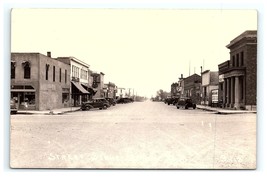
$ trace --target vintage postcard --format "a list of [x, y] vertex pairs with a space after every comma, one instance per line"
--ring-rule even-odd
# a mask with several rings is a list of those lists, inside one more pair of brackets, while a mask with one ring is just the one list
[[257, 10], [191, 10], [169, 9], [18, 9], [11, 10], [10, 107], [10, 168], [54, 168], [111, 169], [256, 169], [256, 165], [257, 71]]

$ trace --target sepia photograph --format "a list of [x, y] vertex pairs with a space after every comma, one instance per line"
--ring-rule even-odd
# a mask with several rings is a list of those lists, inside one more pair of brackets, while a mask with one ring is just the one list
[[12, 169], [158, 169], [214, 169], [255, 170], [257, 166], [257, 52], [258, 10], [218, 9], [149, 9], [68, 8], [13, 8], [10, 12], [10, 41], [11, 45], [10, 62], [10, 129], [9, 164]]

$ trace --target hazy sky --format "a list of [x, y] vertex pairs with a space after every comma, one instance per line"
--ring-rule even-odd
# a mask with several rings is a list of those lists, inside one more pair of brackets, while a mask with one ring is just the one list
[[11, 32], [11, 52], [38, 52], [44, 54], [48, 51], [51, 51], [52, 57], [73, 56], [89, 64], [91, 70], [105, 73], [105, 83], [110, 81], [121, 87], [134, 88], [137, 94], [149, 97], [155, 94], [157, 90], [162, 89], [166, 91], [170, 91], [170, 86], [173, 82], [177, 82], [182, 73], [185, 77], [189, 76], [189, 62], [191, 67], [190, 72], [200, 74], [200, 66], [202, 65], [206, 71], [206, 68], [217, 72], [219, 64], [229, 59], [229, 51], [225, 46], [233, 39], [246, 30], [257, 30], [257, 12], [253, 10], [248, 11], [244, 10], [158, 10], [132, 9], [40, 9], [13, 9], [12, 13]]

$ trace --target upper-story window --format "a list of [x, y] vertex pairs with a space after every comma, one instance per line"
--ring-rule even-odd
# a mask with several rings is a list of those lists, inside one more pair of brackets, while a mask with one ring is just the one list
[[80, 78], [79, 77], [79, 68], [73, 65], [72, 66], [72, 77]]
[[55, 82], [55, 66], [53, 66], [53, 82]]
[[15, 61], [11, 61], [11, 79], [15, 79], [15, 74], [16, 62]]
[[65, 83], [67, 83], [67, 70], [65, 68]]
[[49, 66], [51, 65], [47, 64], [46, 64], [45, 68], [46, 76], [46, 80], [48, 80]]
[[87, 80], [88, 76], [88, 71], [81, 69], [81, 79], [83, 79]]
[[31, 75], [31, 66], [29, 61], [25, 61], [21, 64], [23, 64], [24, 70], [24, 78], [26, 79], [30, 79]]
[[244, 52], [242, 51], [240, 55], [241, 55], [240, 58], [240, 65], [243, 66], [244, 66]]
[[59, 70], [59, 82], [61, 82], [61, 67]]
[[232, 65], [234, 68], [235, 64], [235, 56], [232, 56]]
[[237, 54], [236, 57], [236, 65], [238, 68], [239, 64], [239, 54]]

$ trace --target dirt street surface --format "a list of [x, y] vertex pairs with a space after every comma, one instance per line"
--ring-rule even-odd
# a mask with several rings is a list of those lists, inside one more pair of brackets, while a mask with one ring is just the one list
[[169, 106], [161, 102], [155, 102], [147, 101], [145, 102], [137, 102], [125, 104], [118, 104], [106, 110], [96, 110], [74, 112], [63, 115], [11, 115], [10, 140], [10, 165], [14, 168], [128, 168], [140, 168], [145, 169], [149, 168], [164, 169], [256, 169], [256, 114], [239, 114], [221, 115], [196, 109], [196, 110], [191, 109], [187, 110], [181, 109], [177, 110], [175, 106]]

